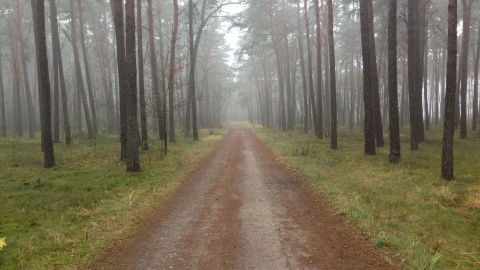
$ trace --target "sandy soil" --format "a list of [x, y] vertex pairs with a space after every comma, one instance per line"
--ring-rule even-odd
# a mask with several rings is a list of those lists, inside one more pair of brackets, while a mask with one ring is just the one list
[[137, 235], [125, 243], [115, 246], [93, 264], [92, 269], [359, 269], [397, 269], [401, 267], [387, 263], [382, 257], [382, 254], [339, 217], [334, 215], [318, 198], [305, 188], [297, 175], [286, 165], [248, 129], [239, 125], [231, 124], [229, 133], [218, 146], [192, 175], [172, 200], [158, 213], [142, 226]]

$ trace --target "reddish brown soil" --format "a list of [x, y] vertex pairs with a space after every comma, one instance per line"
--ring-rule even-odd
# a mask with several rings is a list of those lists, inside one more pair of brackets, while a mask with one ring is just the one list
[[346, 225], [342, 218], [334, 215], [317, 196], [307, 189], [297, 175], [284, 163], [248, 129], [239, 125], [231, 125], [229, 133], [194, 173], [169, 203], [143, 226], [134, 238], [113, 248], [95, 262], [92, 269], [369, 269], [396, 269], [401, 268], [385, 261], [380, 251], [374, 248], [372, 243], [361, 237], [357, 231]]

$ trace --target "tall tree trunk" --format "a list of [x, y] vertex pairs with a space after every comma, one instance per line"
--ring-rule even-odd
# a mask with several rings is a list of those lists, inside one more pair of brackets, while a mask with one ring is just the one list
[[5, 95], [3, 77], [3, 73], [2, 56], [1, 49], [0, 52], [0, 105], [1, 121], [1, 125], [2, 127], [1, 132], [3, 137], [6, 137], [6, 119], [5, 100]]
[[86, 40], [84, 32], [83, 9], [82, 10], [81, 0], [77, 0], [79, 8], [79, 13], [80, 35], [80, 43], [81, 43], [83, 59], [84, 63], [85, 75], [87, 83], [88, 98], [89, 98], [91, 113], [93, 130], [95, 137], [98, 133], [97, 115], [95, 101], [94, 93], [92, 84], [89, 64], [88, 59], [86, 43]]
[[364, 91], [363, 89], [364, 103], [364, 119], [365, 125], [364, 129], [365, 141], [365, 155], [376, 155], [375, 138], [375, 126], [373, 98], [373, 83], [371, 75], [372, 70], [371, 67], [371, 59], [372, 61], [370, 46], [370, 39], [369, 34], [374, 33], [369, 30], [370, 25], [368, 11], [369, 0], [360, 0], [360, 11], [361, 33], [363, 64], [363, 83]]
[[317, 105], [315, 101], [314, 87], [313, 82], [313, 72], [312, 57], [310, 39], [310, 35], [308, 17], [308, 5], [307, 0], [304, 0], [304, 14], [306, 34], [307, 50], [308, 77], [309, 87], [308, 86], [309, 91], [309, 95], [312, 113], [313, 122], [315, 133], [319, 137], [320, 130], [319, 132]]
[[23, 137], [23, 122], [22, 109], [21, 88], [20, 69], [18, 55], [18, 42], [16, 38], [12, 32], [11, 39], [11, 51], [13, 79], [13, 92], [14, 90], [13, 97], [15, 106], [14, 107], [14, 122], [15, 126], [14, 130], [15, 134], [19, 137]]
[[479, 70], [480, 50], [480, 27], [479, 27], [477, 44], [476, 55], [474, 66], [474, 88], [473, 99], [472, 103], [473, 103], [472, 109], [473, 107], [472, 118], [472, 130], [475, 131], [477, 126], [479, 110], [478, 109], [478, 89], [479, 81], [478, 83], [479, 75]]
[[121, 160], [126, 160], [127, 150], [127, 146], [126, 121], [126, 105], [124, 104], [126, 100], [124, 97], [128, 82], [127, 81], [126, 57], [125, 42], [124, 19], [123, 4], [122, 0], [112, 0], [110, 1], [115, 29], [116, 47], [118, 75], [118, 86], [119, 93], [116, 97], [120, 96], [117, 106], [120, 105], [120, 130], [121, 152]]
[[143, 150], [148, 150], [148, 143], [147, 124], [146, 109], [145, 90], [144, 71], [143, 50], [143, 46], [142, 11], [142, 7], [141, 0], [136, 0], [137, 8], [137, 43], [138, 57], [137, 55], [138, 63], [138, 83], [140, 110], [141, 135], [141, 144]]
[[369, 40], [370, 44], [369, 47], [371, 51], [370, 55], [371, 59], [370, 65], [372, 80], [372, 91], [374, 111], [375, 131], [375, 135], [376, 143], [377, 147], [383, 147], [384, 145], [381, 110], [379, 88], [378, 72], [376, 60], [376, 55], [374, 33], [374, 27], [373, 0], [368, 2], [369, 30]]
[[171, 143], [176, 141], [175, 138], [175, 130], [174, 111], [175, 109], [174, 104], [175, 82], [175, 73], [176, 43], [177, 39], [178, 25], [179, 9], [177, 0], [173, 0], [174, 12], [174, 17], [172, 33], [170, 52], [170, 63], [169, 72], [168, 89], [169, 101], [168, 99], [169, 107], [169, 140]]
[[34, 33], [35, 37], [35, 41], [37, 65], [38, 84], [39, 90], [39, 103], [42, 108], [40, 117], [41, 121], [41, 134], [42, 146], [44, 154], [44, 168], [50, 168], [55, 166], [55, 162], [51, 124], [51, 106], [50, 87], [48, 63], [46, 36], [45, 23], [44, 0], [32, 0], [31, 3], [35, 29]]
[[317, 88], [317, 98], [316, 102], [317, 108], [318, 133], [318, 138], [323, 139], [324, 135], [323, 128], [323, 94], [322, 88], [323, 84], [322, 79], [322, 63], [321, 59], [322, 51], [322, 45], [321, 38], [322, 40], [320, 25], [320, 9], [318, 0], [314, 0], [315, 17], [316, 29], [316, 61], [317, 70], [316, 74]]
[[76, 90], [79, 92], [83, 106], [88, 133], [88, 138], [90, 139], [95, 137], [95, 134], [88, 106], [87, 96], [85, 90], [83, 81], [83, 77], [81, 69], [78, 49], [77, 34], [77, 28], [75, 14], [75, 9], [74, 5], [73, 0], [70, 0], [71, 12], [72, 41], [73, 50], [74, 54], [75, 70], [77, 85], [78, 89]]
[[138, 137], [139, 133], [138, 129], [137, 112], [137, 77], [135, 29], [135, 0], [127, 0], [125, 6], [125, 47], [126, 81], [124, 92], [126, 93], [120, 97], [126, 99], [124, 103], [126, 106], [126, 140], [127, 144], [126, 149], [126, 172], [136, 172], [140, 171], [140, 165], [138, 145], [139, 145]]
[[409, 96], [410, 118], [410, 138], [411, 150], [418, 150], [419, 134], [419, 122], [417, 117], [424, 117], [417, 111], [418, 107], [418, 94], [420, 94], [418, 82], [419, 70], [419, 59], [420, 55], [419, 44], [419, 36], [418, 21], [419, 5], [418, 0], [408, 0], [408, 25], [407, 23], [408, 31], [408, 78]]
[[336, 90], [336, 68], [334, 48], [333, 25], [333, 9], [332, 0], [327, 0], [328, 12], [328, 37], [329, 53], [330, 71], [330, 75], [331, 107], [331, 149], [338, 149], [337, 142], [337, 100], [336, 95], [337, 97]]
[[399, 163], [401, 158], [400, 138], [399, 129], [399, 116], [398, 105], [397, 86], [398, 88], [397, 79], [397, 0], [390, 0], [388, 20], [388, 77], [389, 99], [389, 124], [390, 146], [389, 163]]
[[147, 0], [147, 7], [148, 21], [149, 33], [150, 53], [150, 57], [152, 84], [152, 92], [155, 103], [155, 108], [157, 119], [158, 128], [159, 134], [159, 138], [162, 138], [162, 127], [163, 125], [161, 119], [162, 119], [161, 104], [160, 88], [158, 76], [158, 71], [156, 55], [155, 48], [155, 42], [153, 30], [154, 30], [153, 21], [153, 13], [152, 0]]
[[285, 67], [286, 87], [287, 105], [286, 103], [287, 117], [287, 129], [290, 130], [294, 130], [295, 126], [295, 120], [293, 116], [292, 104], [292, 98], [291, 79], [290, 58], [289, 46], [288, 33], [284, 33], [285, 51]]
[[[428, 103], [428, 50], [424, 49], [423, 53], [424, 53], [423, 61], [424, 65], [423, 72], [423, 86], [425, 114], [425, 128], [426, 130], [430, 130], [430, 117]], [[425, 46], [426, 48], [428, 45], [428, 41], [427, 39]]]
[[306, 76], [304, 59], [303, 40], [303, 33], [301, 25], [300, 12], [300, 0], [297, 0], [297, 12], [298, 32], [299, 52], [301, 71], [302, 84], [303, 92], [303, 107], [304, 111], [303, 128], [303, 132], [306, 133], [308, 132], [308, 120], [309, 116], [308, 101], [308, 92]]
[[453, 159], [454, 120], [455, 110], [456, 77], [457, 73], [457, 0], [449, 0], [448, 9], [448, 45], [446, 85], [445, 108], [443, 140], [442, 151], [441, 176], [444, 179], [449, 180], [453, 180], [454, 176]]
[[19, 41], [23, 73], [25, 92], [26, 96], [27, 108], [29, 119], [28, 125], [29, 129], [29, 137], [33, 139], [36, 126], [35, 114], [33, 102], [32, 93], [30, 85], [28, 73], [28, 69], [26, 63], [26, 58], [25, 45], [23, 37], [23, 32], [21, 26], [21, 21], [19, 7], [19, 1], [15, 1], [14, 7], [14, 11], [16, 24], [16, 28], [17, 36]]
[[460, 76], [460, 94], [461, 98], [460, 111], [460, 138], [463, 139], [467, 138], [467, 100], [468, 66], [469, 44], [470, 28], [471, 6], [471, 0], [463, 0], [463, 20], [462, 43], [462, 51], [460, 61], [460, 67], [461, 71]]

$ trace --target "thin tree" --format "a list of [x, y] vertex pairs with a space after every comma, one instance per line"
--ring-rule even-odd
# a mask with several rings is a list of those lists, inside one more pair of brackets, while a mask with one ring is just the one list
[[374, 106], [373, 103], [372, 83], [371, 70], [371, 62], [370, 39], [369, 35], [372, 33], [369, 29], [368, 0], [360, 0], [360, 17], [362, 50], [363, 66], [363, 86], [364, 108], [364, 124], [365, 146], [365, 155], [376, 155], [375, 138]]
[[32, 0], [31, 2], [33, 15], [35, 31], [34, 30], [36, 53], [39, 96], [39, 103], [42, 108], [40, 117], [41, 121], [41, 134], [42, 146], [44, 154], [44, 167], [47, 168], [55, 167], [55, 161], [53, 143], [51, 125], [51, 106], [50, 89], [49, 72], [47, 50], [46, 38], [45, 21], [44, 0]]
[[328, 39], [329, 51], [330, 75], [331, 107], [331, 149], [338, 149], [337, 142], [337, 104], [336, 95], [337, 97], [336, 90], [336, 68], [334, 47], [333, 26], [333, 7], [332, 0], [327, 0], [328, 16]]
[[304, 0], [304, 14], [306, 34], [307, 50], [308, 79], [308, 83], [309, 95], [312, 113], [313, 122], [316, 136], [319, 136], [319, 132], [317, 106], [315, 99], [313, 80], [313, 72], [312, 57], [310, 39], [309, 27], [308, 16], [308, 5], [307, 0]]
[[455, 110], [456, 77], [457, 73], [457, 4], [457, 0], [449, 0], [448, 7], [448, 44], [447, 61], [446, 86], [445, 107], [443, 141], [442, 150], [441, 177], [447, 180], [453, 180], [454, 176], [453, 159], [454, 120]]
[[[125, 47], [124, 14], [123, 9], [123, 4], [122, 0], [110, 0], [114, 24], [115, 33], [117, 61], [116, 64], [118, 71], [118, 82], [119, 96], [124, 95], [127, 82], [126, 81], [127, 79]], [[127, 143], [126, 132], [126, 117], [125, 113], [126, 105], [123, 103], [127, 100], [124, 98], [120, 98], [118, 103], [120, 104], [120, 131], [121, 153], [121, 160], [126, 160], [126, 147]]]
[[473, 107], [472, 120], [472, 130], [475, 131], [477, 126], [478, 118], [478, 86], [479, 82], [478, 81], [479, 77], [480, 47], [480, 22], [479, 20], [478, 41], [477, 40], [476, 56], [474, 66], [474, 88], [473, 99], [472, 103], [473, 103], [472, 109]]
[[141, 144], [143, 150], [148, 150], [148, 144], [147, 123], [146, 110], [145, 89], [144, 72], [143, 49], [143, 45], [142, 12], [142, 7], [141, 0], [136, 0], [137, 8], [137, 47], [138, 54], [137, 58], [138, 64], [138, 85], [140, 109], [141, 137]]
[[408, 20], [407, 24], [408, 32], [408, 81], [409, 95], [410, 117], [410, 138], [411, 150], [418, 150], [420, 127], [417, 117], [424, 117], [418, 111], [418, 96], [422, 93], [419, 90], [419, 81], [418, 76], [420, 76], [418, 68], [419, 68], [420, 49], [419, 48], [420, 44], [419, 37], [418, 21], [419, 5], [418, 0], [408, 0]]
[[0, 108], [1, 118], [2, 132], [2, 136], [5, 137], [6, 137], [6, 121], [5, 102], [3, 78], [3, 74], [2, 57], [2, 53], [0, 49]]
[[126, 106], [126, 141], [127, 143], [126, 148], [126, 168], [127, 172], [136, 172], [140, 171], [140, 165], [138, 145], [139, 143], [138, 139], [137, 104], [137, 76], [136, 55], [135, 24], [135, 0], [127, 0], [125, 7], [125, 47], [126, 81], [124, 92], [125, 90], [125, 95], [120, 98], [126, 98], [124, 103]]
[[65, 79], [64, 75], [62, 55], [61, 51], [59, 35], [57, 14], [57, 10], [55, 0], [50, 0], [50, 15], [52, 34], [52, 43], [54, 63], [54, 68], [59, 70], [58, 71], [62, 104], [63, 120], [65, 136], [66, 143], [67, 145], [71, 144], [71, 135], [69, 117], [66, 87]]
[[84, 87], [82, 71], [81, 70], [79, 55], [78, 49], [77, 34], [77, 28], [75, 14], [75, 9], [73, 0], [70, 0], [71, 14], [71, 22], [72, 32], [71, 34], [74, 57], [75, 71], [76, 76], [77, 90], [79, 93], [83, 107], [88, 133], [88, 139], [94, 138], [95, 134], [88, 106], [88, 102], [86, 92]]
[[316, 60], [317, 70], [316, 74], [317, 88], [317, 98], [316, 102], [317, 108], [318, 133], [317, 136], [322, 140], [324, 136], [323, 127], [323, 109], [322, 84], [323, 86], [322, 77], [322, 59], [321, 61], [322, 44], [321, 40], [322, 40], [321, 34], [320, 23], [319, 0], [314, 0], [315, 17], [316, 29]]
[[303, 124], [303, 132], [306, 133], [308, 132], [308, 118], [309, 114], [308, 103], [308, 92], [306, 76], [304, 59], [303, 40], [303, 35], [300, 13], [300, 0], [297, 0], [297, 26], [299, 49], [299, 54], [301, 70], [302, 85], [303, 93], [303, 107], [304, 111]]
[[154, 98], [155, 104], [155, 108], [159, 133], [159, 138], [162, 138], [163, 129], [162, 116], [161, 100], [159, 79], [158, 78], [158, 71], [156, 55], [155, 46], [155, 42], [153, 30], [154, 29], [153, 22], [153, 13], [152, 0], [147, 0], [147, 7], [148, 25], [149, 29], [148, 31], [149, 35], [150, 51], [150, 59], [152, 83], [152, 93]]
[[390, 146], [389, 163], [396, 163], [400, 162], [401, 156], [399, 125], [399, 116], [398, 101], [397, 86], [398, 88], [397, 79], [397, 0], [390, 0], [388, 19], [388, 79], [389, 101], [389, 124]]
[[173, 0], [174, 13], [174, 17], [172, 34], [170, 52], [170, 59], [169, 74], [168, 87], [169, 119], [169, 142], [175, 142], [175, 131], [174, 110], [174, 94], [175, 88], [174, 90], [175, 82], [175, 60], [176, 44], [178, 28], [178, 23], [179, 11], [178, 2], [177, 0]]
[[471, 0], [462, 0], [463, 4], [463, 19], [462, 42], [462, 49], [460, 61], [460, 71], [461, 69], [460, 78], [460, 95], [461, 99], [460, 106], [460, 138], [463, 139], [467, 138], [467, 101], [468, 67], [469, 44], [470, 28], [471, 6]]
[[84, 28], [82, 2], [81, 0], [77, 0], [79, 8], [79, 13], [80, 35], [80, 44], [81, 44], [83, 60], [84, 64], [85, 74], [87, 85], [87, 89], [90, 106], [92, 121], [94, 135], [96, 136], [98, 133], [97, 115], [94, 95], [93, 88], [90, 71], [87, 52], [86, 40]]
[[22, 64], [23, 75], [24, 81], [23, 79], [25, 90], [25, 96], [27, 104], [28, 118], [29, 137], [33, 139], [36, 126], [35, 114], [33, 103], [32, 93], [30, 85], [30, 80], [28, 75], [28, 71], [26, 63], [26, 59], [27, 57], [25, 49], [25, 43], [23, 37], [23, 33], [21, 25], [21, 17], [19, 9], [19, 1], [15, 1], [14, 9], [14, 13], [16, 24], [16, 28], [17, 36], [19, 40], [21, 60]]

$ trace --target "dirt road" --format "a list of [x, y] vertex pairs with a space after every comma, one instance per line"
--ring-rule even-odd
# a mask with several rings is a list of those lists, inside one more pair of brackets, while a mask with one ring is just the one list
[[397, 268], [387, 263], [372, 245], [347, 227], [340, 218], [335, 216], [324, 206], [314, 200], [315, 196], [306, 190], [291, 170], [247, 128], [232, 124], [227, 136], [192, 175], [189, 180], [175, 196], [139, 233], [129, 244], [113, 249], [94, 265], [96, 269], [274, 269], [391, 269]]

